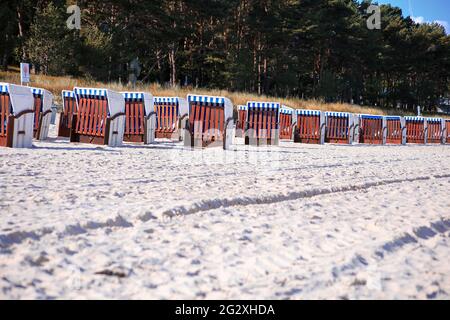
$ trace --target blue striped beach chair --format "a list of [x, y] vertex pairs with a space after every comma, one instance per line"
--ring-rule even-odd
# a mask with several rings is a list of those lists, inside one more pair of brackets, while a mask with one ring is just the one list
[[121, 92], [125, 100], [125, 122], [124, 141], [129, 142], [149, 144], [155, 142], [156, 126], [156, 113], [154, 110], [154, 101], [153, 97], [150, 93], [140, 92]]
[[372, 144], [381, 145], [386, 144], [386, 136], [387, 130], [384, 116], [374, 115], [370, 115], [360, 114], [359, 117], [359, 143], [366, 144]]
[[270, 102], [247, 102], [247, 120], [245, 136], [245, 145], [279, 145], [280, 129], [280, 115], [281, 107], [280, 103]]
[[73, 115], [77, 113], [77, 106], [75, 92], [67, 90], [63, 90], [62, 93], [63, 110], [60, 116], [58, 131], [58, 137], [70, 137], [71, 128], [72, 128]]
[[32, 146], [33, 132], [34, 108], [34, 99], [29, 87], [20, 86], [7, 83], [0, 83], [0, 147], [21, 148], [28, 148]]
[[238, 118], [236, 128], [236, 136], [239, 137], [243, 137], [244, 135], [246, 123], [247, 115], [247, 110], [248, 110], [247, 106], [241, 105], [240, 104], [237, 108], [238, 114]]
[[78, 113], [73, 118], [73, 122], [70, 140], [73, 142], [77, 142], [104, 145], [112, 146], [113, 147], [122, 145], [125, 125], [125, 101], [123, 95], [120, 93], [105, 89], [79, 88], [74, 88], [74, 92], [76, 96], [78, 108]]
[[296, 127], [294, 135], [294, 143], [320, 144], [324, 144], [325, 140], [325, 128], [326, 124], [325, 117], [325, 113], [321, 111], [317, 110], [308, 110], [296, 109], [297, 122]]
[[411, 144], [425, 144], [426, 142], [426, 119], [422, 117], [415, 117], [407, 116], [406, 118], [405, 116], [406, 136], [406, 143]]
[[402, 145], [406, 144], [406, 133], [405, 118], [398, 116], [385, 116], [386, 138], [386, 144]]
[[283, 105], [282, 107], [281, 105], [280, 116], [280, 139], [285, 140], [292, 140], [293, 138], [293, 133], [295, 125], [297, 121], [296, 113], [295, 110], [289, 107]]
[[155, 110], [157, 117], [156, 137], [174, 140], [182, 140], [184, 137], [184, 129], [185, 123], [189, 114], [188, 104], [185, 99], [178, 97], [154, 97]]
[[445, 143], [444, 141], [445, 135], [445, 120], [440, 118], [427, 118], [426, 121], [427, 125], [426, 130], [427, 133], [426, 138], [426, 143], [432, 144], [436, 144]]
[[185, 143], [186, 146], [197, 147], [222, 146], [225, 150], [229, 149], [232, 144], [234, 133], [233, 106], [232, 102], [228, 98], [222, 97], [195, 95], [190, 94], [187, 99], [189, 106], [189, 122]]
[[354, 139], [359, 142], [359, 130], [355, 131], [356, 128], [354, 122], [354, 115], [349, 113], [341, 112], [326, 112], [326, 133], [325, 142], [329, 143], [342, 144], [352, 144]]

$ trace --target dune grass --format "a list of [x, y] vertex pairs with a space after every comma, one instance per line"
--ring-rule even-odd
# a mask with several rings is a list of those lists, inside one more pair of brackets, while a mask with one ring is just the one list
[[[61, 90], [71, 90], [76, 86], [81, 87], [106, 88], [117, 91], [143, 91], [152, 93], [155, 96], [175, 96], [186, 97], [188, 93], [195, 94], [200, 94], [218, 96], [224, 96], [230, 99], [236, 105], [244, 105], [249, 101], [266, 101], [277, 102], [296, 109], [305, 109], [364, 114], [385, 115], [409, 115], [412, 114], [400, 109], [384, 109], [375, 107], [355, 105], [344, 103], [327, 103], [317, 100], [307, 100], [296, 98], [283, 98], [259, 95], [243, 92], [232, 92], [221, 90], [213, 90], [188, 87], [169, 87], [154, 83], [152, 84], [138, 84], [133, 90], [130, 86], [116, 82], [108, 83], [104, 83], [82, 78], [61, 77], [42, 75], [32, 75], [32, 81], [31, 86], [47, 89], [55, 95], [55, 104], [61, 105]], [[19, 84], [20, 82], [20, 74], [18, 68], [11, 67], [6, 71], [0, 71], [0, 81]]]

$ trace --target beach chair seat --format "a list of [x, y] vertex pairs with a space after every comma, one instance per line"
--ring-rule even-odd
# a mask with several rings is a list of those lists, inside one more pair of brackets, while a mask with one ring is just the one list
[[78, 110], [77, 114], [73, 116], [72, 127], [70, 141], [75, 142], [112, 146], [112, 147], [122, 145], [125, 125], [125, 101], [123, 95], [120, 93], [105, 89], [77, 88], [73, 88], [77, 99]]
[[61, 113], [60, 118], [58, 130], [58, 137], [65, 137], [69, 138], [72, 126], [73, 115], [77, 113], [77, 105], [75, 93], [73, 91], [63, 90], [62, 95], [63, 109]]
[[189, 114], [188, 102], [184, 99], [179, 97], [155, 97], [154, 100], [155, 110], [157, 118], [156, 133], [156, 138], [176, 140], [182, 140], [184, 137], [184, 127]]
[[231, 147], [234, 135], [233, 104], [229, 99], [222, 97], [195, 95], [188, 95], [189, 115], [188, 124], [186, 132], [185, 146], [198, 147], [221, 146], [226, 150]]
[[236, 137], [238, 137], [242, 138], [244, 135], [246, 123], [247, 111], [248, 110], [247, 106], [246, 106], [241, 105], [237, 107], [238, 111], [238, 118], [236, 126]]
[[359, 141], [359, 131], [355, 126], [354, 115], [349, 113], [339, 112], [326, 112], [326, 133], [325, 142], [329, 143], [340, 144], [352, 144], [354, 140], [355, 142]]
[[34, 99], [29, 87], [20, 86], [7, 83], [0, 83], [0, 147], [21, 148], [27, 148], [32, 147], [34, 114]]
[[425, 144], [426, 142], [426, 119], [422, 117], [405, 117], [406, 135], [406, 143], [411, 144]]
[[427, 135], [426, 143], [431, 144], [439, 144], [444, 143], [445, 123], [444, 119], [438, 118], [427, 118], [426, 121], [427, 125], [426, 129]]
[[294, 109], [291, 108], [286, 106], [282, 106], [280, 112], [280, 139], [283, 140], [291, 140], [293, 139], [293, 135], [294, 127], [297, 121], [297, 118]]
[[386, 138], [386, 144], [401, 145], [406, 144], [406, 133], [405, 118], [398, 116], [385, 116]]
[[267, 102], [248, 102], [247, 105], [248, 108], [247, 113], [247, 121], [245, 135], [245, 145], [278, 145], [280, 137], [280, 114], [281, 106], [279, 103]]
[[382, 145], [386, 143], [386, 136], [385, 117], [381, 116], [373, 115], [359, 115], [359, 143], [365, 144], [369, 144]]
[[155, 142], [156, 128], [156, 113], [154, 110], [154, 102], [152, 94], [141, 92], [122, 92], [125, 102], [125, 122], [124, 141], [129, 142], [149, 144]]
[[305, 110], [298, 109], [296, 112], [297, 121], [295, 130], [294, 139], [294, 143], [319, 144], [324, 144], [325, 140], [325, 128], [326, 124], [325, 119], [325, 113], [317, 110]]
[[34, 138], [38, 140], [46, 140], [48, 137], [52, 114], [53, 96], [50, 92], [44, 89], [38, 88], [30, 88], [33, 95], [34, 101], [34, 109], [35, 113], [34, 120]]

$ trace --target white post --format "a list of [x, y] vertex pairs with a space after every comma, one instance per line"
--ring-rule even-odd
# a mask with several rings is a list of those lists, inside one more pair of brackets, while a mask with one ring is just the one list
[[423, 118], [424, 126], [424, 144], [426, 145], [428, 142], [428, 122], [426, 118]]
[[406, 125], [406, 121], [405, 117], [401, 117], [400, 120], [401, 124], [402, 138], [402, 145], [406, 145], [407, 141], [407, 134]]
[[320, 112], [320, 143], [321, 145], [325, 144], [326, 126], [326, 116], [325, 112]]
[[386, 117], [382, 117], [382, 145], [386, 145], [387, 143], [387, 119]]
[[442, 140], [442, 144], [446, 144], [447, 135], [448, 135], [446, 127], [446, 121], [445, 119], [441, 119], [442, 122], [441, 123]]
[[349, 130], [349, 134], [351, 134], [350, 139], [350, 144], [354, 144], [359, 143], [360, 139], [359, 140], [360, 133], [359, 135], [360, 129], [359, 131], [360, 121], [360, 116], [357, 114], [354, 115], [350, 114], [348, 118], [352, 120], [348, 122], [351, 128], [352, 126], [352, 131], [350, 132]]
[[235, 130], [234, 121], [229, 121], [231, 122], [225, 123], [226, 126], [224, 134], [225, 136], [224, 146], [224, 150], [230, 150], [233, 143], [233, 141], [235, 134]]

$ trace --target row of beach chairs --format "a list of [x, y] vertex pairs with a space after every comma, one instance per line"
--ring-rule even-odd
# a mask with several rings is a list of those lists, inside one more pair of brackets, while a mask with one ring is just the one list
[[[75, 88], [71, 91], [62, 91], [63, 109], [59, 120], [58, 136], [70, 138], [70, 142], [75, 142], [114, 146], [119, 146], [124, 142], [151, 144], [159, 137], [184, 141], [185, 145], [194, 147], [221, 146], [227, 149], [231, 146], [234, 130], [233, 105], [228, 98], [196, 95], [188, 95], [187, 99], [176, 97], [156, 97], [144, 92], [116, 92], [107, 89]], [[33, 138], [40, 140], [47, 140], [50, 123], [53, 97], [47, 90], [4, 83], [0, 83], [0, 146], [11, 147], [31, 147]]]
[[237, 136], [245, 137], [247, 144], [278, 144], [278, 139], [285, 140], [292, 140], [297, 143], [320, 144], [328, 143], [341, 144], [353, 144], [357, 143], [382, 145], [391, 144], [403, 145], [408, 144], [441, 144], [450, 143], [450, 119], [419, 117], [384, 116], [357, 114], [338, 112], [327, 112], [315, 110], [294, 110], [288, 107], [273, 103], [264, 103], [250, 102], [245, 106], [238, 106]]
[[[106, 89], [74, 88], [73, 91], [62, 91], [63, 107], [59, 123], [58, 136], [67, 137], [73, 142], [118, 146], [125, 142], [151, 144], [158, 138], [184, 141], [184, 146], [195, 147], [220, 146], [229, 150], [235, 136], [242, 137], [247, 145], [278, 145], [280, 140], [292, 140], [297, 143], [322, 144], [326, 143], [345, 144], [361, 143], [382, 145], [387, 144], [405, 144], [410, 143], [427, 144], [450, 143], [450, 120], [435, 118], [365, 115], [337, 112], [328, 112], [313, 110], [297, 110], [272, 102], [248, 102], [246, 106], [238, 106], [236, 127], [234, 123], [234, 106], [228, 98], [197, 95], [188, 95], [186, 99], [178, 97], [153, 97], [150, 93], [140, 92], [116, 92]], [[0, 146], [11, 147], [31, 147], [33, 138], [39, 140], [47, 139], [49, 130], [53, 97], [47, 90], [4, 83], [0, 83]]]
[[[156, 138], [161, 138], [184, 141], [186, 145], [205, 147], [214, 144], [228, 146], [231, 142], [230, 132], [234, 129], [233, 116], [233, 106], [230, 100], [225, 98], [193, 95], [188, 95], [187, 100], [179, 97], [154, 97], [148, 93], [127, 92], [115, 93], [109, 90], [74, 88], [74, 91], [62, 91], [64, 107], [61, 115], [58, 135], [62, 137], [70, 137], [71, 142], [79, 142], [101, 144], [116, 146], [120, 145], [122, 141], [149, 144], [154, 142]], [[226, 141], [228, 129], [228, 137]]]

